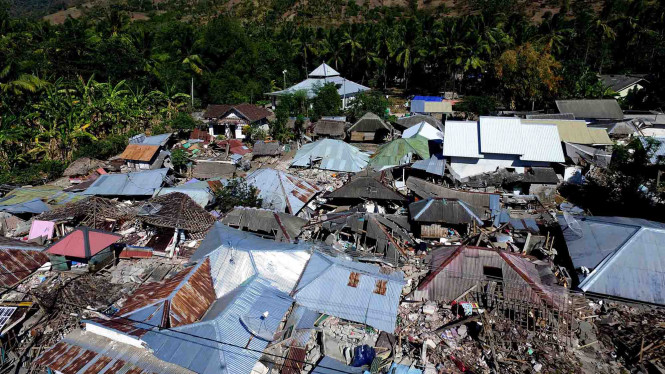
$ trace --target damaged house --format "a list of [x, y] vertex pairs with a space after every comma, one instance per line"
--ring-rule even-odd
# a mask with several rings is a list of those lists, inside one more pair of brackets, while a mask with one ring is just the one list
[[273, 157], [282, 155], [282, 145], [277, 141], [257, 141], [254, 145], [252, 152], [254, 158], [259, 157]]
[[344, 139], [346, 135], [346, 129], [351, 125], [345, 120], [327, 118], [323, 117], [314, 124], [313, 134], [315, 138], [321, 138]]
[[289, 242], [295, 241], [301, 233], [303, 228], [309, 221], [286, 213], [262, 209], [237, 207], [225, 215], [221, 222], [226, 225], [245, 231], [249, 231], [263, 237], [278, 241]]
[[[387, 185], [386, 176], [381, 173], [376, 174], [368, 171], [363, 171], [352, 177], [350, 181], [339, 188], [326, 194], [324, 197], [332, 204], [336, 206], [348, 205], [352, 206], [363, 202], [367, 210], [371, 212], [385, 211], [385, 207], [394, 203], [398, 204], [407, 201], [406, 197], [397, 192], [391, 187]], [[399, 206], [395, 205], [393, 211]], [[375, 204], [381, 204], [380, 208]]]
[[509, 172], [522, 174], [530, 168], [539, 167], [551, 167], [552, 163], [561, 163], [565, 161], [562, 148], [560, 136], [556, 125], [523, 123], [519, 118], [505, 117], [481, 117], [478, 122], [464, 121], [447, 121], [445, 131], [445, 138], [443, 155], [450, 158], [450, 172], [454, 180], [461, 182], [468, 181], [470, 177], [477, 176], [486, 173], [493, 173], [500, 169], [504, 169]]
[[304, 179], [288, 173], [279, 170], [268, 168], [262, 168], [256, 170], [248, 175], [245, 179], [246, 183], [257, 188], [258, 192], [258, 197], [262, 199], [262, 207], [279, 212], [285, 212], [296, 216], [314, 197], [319, 191], [318, 187]]
[[115, 248], [112, 246], [121, 239], [121, 235], [105, 231], [93, 229], [86, 227], [78, 227], [50, 246], [46, 251], [55, 269], [60, 270], [70, 270], [75, 263], [86, 264], [87, 271], [95, 272], [109, 264], [115, 259]]
[[211, 136], [223, 136], [229, 139], [243, 139], [247, 136], [243, 132], [243, 126], [252, 126], [256, 127], [263, 126], [267, 126], [274, 115], [270, 110], [253, 104], [245, 103], [235, 105], [215, 104], [209, 104], [203, 116], [208, 125], [208, 131]]
[[482, 219], [476, 215], [472, 208], [462, 200], [453, 199], [427, 198], [427, 199], [414, 202], [409, 205], [409, 211], [411, 220], [417, 227], [416, 233], [420, 238], [427, 239], [433, 239], [450, 238], [461, 239], [460, 233], [465, 234], [478, 227], [482, 227], [484, 223]]
[[402, 138], [396, 139], [388, 143], [381, 145], [371, 157], [368, 164], [376, 171], [401, 165], [410, 164], [418, 160], [425, 160], [430, 158], [428, 139], [419, 135], [408, 138]]
[[149, 170], [138, 172], [132, 172], [124, 174], [105, 174], [96, 179], [83, 193], [83, 195], [110, 196], [115, 197], [119, 196], [140, 198], [152, 196], [164, 183], [167, 179], [168, 168], [161, 168], [163, 169]]
[[170, 139], [171, 133], [167, 133], [159, 135], [146, 137], [145, 134], [140, 134], [129, 139], [129, 143], [121, 155], [120, 158], [125, 160], [130, 170], [138, 171], [145, 170], [152, 170], [164, 167], [171, 168], [170, 157], [170, 152], [165, 149]]
[[397, 310], [404, 282], [404, 276], [401, 271], [389, 270], [373, 265], [359, 263], [315, 252], [309, 261], [292, 295], [296, 303], [313, 310], [343, 319], [368, 325], [380, 330], [392, 333], [396, 329]]
[[467, 293], [471, 293], [477, 301], [486, 298], [489, 304], [493, 299], [509, 303], [517, 301], [538, 305], [545, 303], [549, 305], [558, 304], [564, 301], [565, 290], [554, 283], [555, 278], [549, 268], [549, 264], [541, 263], [530, 257], [496, 249], [461, 245], [443, 247], [432, 252], [431, 271], [413, 293], [413, 299], [421, 300], [452, 301]]
[[367, 165], [369, 161], [369, 156], [357, 148], [340, 140], [330, 139], [322, 139], [315, 142], [303, 145], [296, 153], [291, 163], [291, 167], [304, 167], [343, 172], [358, 172], [364, 169]]

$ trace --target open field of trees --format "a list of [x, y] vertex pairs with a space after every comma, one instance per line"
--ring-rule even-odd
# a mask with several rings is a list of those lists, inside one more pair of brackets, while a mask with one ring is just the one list
[[365, 9], [361, 21], [348, 12], [363, 11], [362, 5], [344, 4], [348, 18], [330, 26], [316, 26], [316, 22], [304, 22], [302, 17], [277, 17], [286, 9], [285, 0], [274, 0], [259, 8], [244, 3], [220, 15], [180, 11], [174, 5], [159, 13], [150, 7], [148, 20], [131, 20], [126, 5], [106, 5], [77, 19], [68, 19], [61, 25], [52, 25], [43, 21], [10, 16], [7, 4], [0, 11], [0, 171], [3, 181], [15, 180], [25, 172], [25, 180], [35, 173], [54, 173], [73, 157], [92, 152], [112, 153], [121, 149], [127, 136], [154, 126], [169, 128], [178, 112], [190, 110], [190, 88], [193, 79], [195, 108], [210, 103], [261, 102], [266, 92], [282, 88], [285, 69], [287, 86], [304, 78], [309, 70], [325, 61], [350, 79], [379, 90], [398, 89], [402, 94], [454, 91], [487, 99], [507, 108], [525, 109], [551, 107], [553, 98], [581, 98], [600, 97], [609, 94], [597, 79], [597, 73], [626, 72], [649, 74], [652, 89], [647, 99], [631, 105], [652, 108], [662, 107], [665, 49], [665, 6], [661, 1], [607, 0], [599, 10], [584, 2], [561, 1], [561, 11], [536, 22], [513, 7], [497, 7], [504, 2], [493, 0], [476, 1], [479, 11], [472, 15], [450, 16], [436, 10], [420, 10], [415, 7]]

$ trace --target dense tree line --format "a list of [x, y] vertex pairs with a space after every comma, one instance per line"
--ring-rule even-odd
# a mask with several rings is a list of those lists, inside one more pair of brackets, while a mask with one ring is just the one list
[[[283, 0], [244, 2], [225, 13], [206, 6], [210, 1], [171, 1], [159, 11], [151, 1], [137, 2], [150, 13], [148, 21], [131, 21], [127, 5], [100, 6], [79, 19], [69, 19], [61, 25], [10, 16], [6, 6], [0, 8], [0, 169], [4, 172], [34, 164], [35, 160], [69, 160], [88, 146], [114, 135], [126, 135], [158, 124], [165, 128], [178, 111], [190, 109], [189, 93], [194, 86], [194, 107], [212, 103], [262, 102], [267, 92], [283, 88], [285, 69], [287, 86], [304, 79], [309, 71], [324, 61], [350, 79], [380, 90], [400, 90], [403, 94], [454, 91], [477, 98], [484, 111], [488, 103], [519, 109], [552, 106], [552, 99], [600, 97], [610, 94], [597, 80], [597, 73], [649, 73], [651, 84], [649, 95], [633, 105], [654, 108], [662, 105], [665, 50], [665, 4], [639, 0], [606, 0], [601, 10], [594, 10], [587, 2], [562, 0], [561, 11], [537, 22], [499, 0], [476, 0], [479, 11], [472, 15], [448, 16], [443, 9], [420, 11], [417, 7], [369, 9], [354, 2], [315, 2], [309, 8], [299, 5], [297, 18], [283, 16], [295, 1]], [[335, 24], [316, 21], [326, 13], [343, 12], [343, 20]]]

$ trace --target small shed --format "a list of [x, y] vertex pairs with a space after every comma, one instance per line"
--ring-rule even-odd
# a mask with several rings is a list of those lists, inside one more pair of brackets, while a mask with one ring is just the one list
[[321, 119], [315, 123], [314, 128], [314, 135], [318, 137], [324, 138], [343, 139], [345, 136], [348, 123], [344, 121], [329, 119]]
[[88, 264], [89, 271], [95, 271], [100, 269], [114, 259], [114, 253], [110, 246], [122, 239], [121, 235], [101, 230], [92, 229], [88, 227], [83, 226], [75, 229], [71, 232], [49, 247], [46, 251], [54, 264], [56, 269], [63, 270], [68, 270], [74, 262], [84, 263]]
[[394, 128], [374, 113], [369, 112], [364, 115], [352, 126], [348, 130], [352, 141], [362, 142], [365, 141], [383, 141], [386, 136], [390, 135], [394, 132]]

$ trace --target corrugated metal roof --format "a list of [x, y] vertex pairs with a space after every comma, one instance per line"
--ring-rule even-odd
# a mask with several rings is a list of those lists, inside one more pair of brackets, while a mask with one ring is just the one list
[[369, 156], [358, 149], [340, 140], [330, 139], [322, 139], [315, 142], [306, 144], [297, 151], [290, 166], [308, 167], [313, 163], [320, 160], [319, 169], [348, 172], [358, 172], [362, 170], [366, 167], [369, 160]]
[[313, 244], [303, 242], [296, 244], [280, 242], [261, 238], [253, 234], [234, 229], [217, 222], [210, 231], [190, 260], [196, 261], [209, 256], [212, 268], [211, 272], [216, 292], [219, 298], [254, 275], [258, 275], [267, 280], [276, 288], [285, 292], [289, 292], [293, 289], [309, 258]]
[[441, 155], [432, 155], [429, 159], [416, 161], [411, 167], [415, 169], [423, 170], [430, 174], [434, 175], [443, 176], [445, 171], [445, 158]]
[[83, 192], [84, 195], [119, 196], [152, 196], [156, 190], [162, 185], [168, 171], [167, 167], [160, 169], [138, 172], [133, 172], [125, 174], [107, 174], [99, 176], [90, 187]]
[[39, 214], [50, 210], [49, 206], [41, 200], [37, 198], [26, 202], [19, 203], [12, 205], [0, 205], [0, 211], [16, 214], [26, 213]]
[[406, 197], [389, 187], [373, 176], [356, 176], [349, 182], [343, 185], [339, 188], [324, 196], [327, 198], [352, 199], [386, 200], [399, 201], [407, 201]]
[[593, 128], [589, 128], [584, 120], [564, 120], [542, 119], [523, 119], [521, 123], [528, 124], [551, 124], [556, 125], [560, 138], [562, 142], [568, 142], [580, 144], [592, 145], [596, 144], [609, 145], [613, 144], [606, 131], [602, 129]]
[[422, 114], [414, 114], [412, 115], [408, 115], [401, 117], [396, 120], [396, 123], [400, 126], [408, 128], [418, 124], [423, 121], [424, 121], [437, 128], [442, 131], [444, 130], [444, 126], [441, 121], [431, 116]]
[[556, 104], [560, 113], [573, 113], [576, 119], [612, 119], [619, 120], [623, 119], [623, 113], [616, 99], [607, 99], [585, 100], [556, 100]]
[[215, 199], [215, 192], [228, 183], [228, 180], [220, 178], [219, 180], [212, 179], [205, 181], [197, 181], [173, 187], [166, 187], [157, 189], [153, 197], [164, 195], [174, 192], [178, 192], [186, 194], [199, 205], [204, 208]]
[[37, 205], [32, 205], [36, 199], [51, 205], [60, 205], [86, 198], [80, 194], [69, 192], [65, 192], [59, 187], [48, 185], [41, 185], [43, 186], [27, 187], [19, 187], [9, 192], [0, 199], [0, 207], [3, 207], [22, 204], [22, 206], [28, 207], [31, 209], [37, 207]]
[[354, 96], [362, 92], [369, 91], [370, 88], [344, 78], [339, 76], [326, 77], [328, 78], [311, 77], [304, 80], [295, 85], [283, 90], [268, 93], [268, 95], [277, 96], [293, 93], [299, 91], [303, 91], [307, 92], [309, 98], [313, 98], [315, 95], [315, 89], [323, 85], [330, 83], [334, 84], [337, 88], [338, 94], [343, 97]]
[[118, 373], [146, 374], [157, 373], [190, 374], [194, 372], [173, 364], [155, 358], [148, 349], [140, 348], [112, 340], [90, 332], [75, 330], [67, 335], [53, 347], [45, 352], [34, 363], [62, 373], [82, 374], [101, 373], [109, 374]]
[[523, 124], [519, 118], [501, 117], [480, 117], [479, 123], [480, 139], [480, 153], [519, 155], [521, 160], [528, 161], [560, 162], [564, 162], [563, 152], [557, 126], [549, 124]]
[[[143, 338], [157, 358], [173, 363], [198, 373], [206, 374], [210, 373], [247, 374], [251, 371], [271, 339], [266, 340], [266, 336], [273, 336], [293, 301], [288, 295], [273, 288], [267, 281], [255, 277], [235, 290], [231, 299], [219, 299], [220, 305], [213, 305], [203, 321], [169, 330], [147, 332]], [[262, 316], [265, 312], [269, 313], [267, 317]], [[219, 341], [227, 344], [215, 343]]]
[[392, 166], [406, 164], [410, 163], [412, 157], [417, 156], [421, 159], [430, 159], [428, 140], [424, 137], [416, 134], [414, 137], [406, 138], [399, 138], [380, 146], [377, 150], [375, 154], [371, 156], [369, 164], [376, 169]]
[[261, 168], [249, 174], [245, 179], [248, 184], [257, 188], [259, 192], [259, 196], [262, 200], [262, 207], [281, 212], [287, 212], [294, 215], [298, 213], [319, 191], [318, 187], [304, 179], [279, 170], [268, 168]]
[[484, 156], [480, 153], [479, 132], [479, 126], [477, 122], [469, 121], [446, 121], [445, 129], [443, 154], [446, 156], [451, 156], [477, 158], [481, 158]]
[[387, 130], [391, 130], [394, 128], [388, 124], [376, 114], [369, 112], [364, 115], [352, 126], [346, 131], [351, 132], [373, 132], [378, 131], [383, 129]]
[[159, 145], [132, 144], [131, 144], [128, 144], [124, 151], [119, 157], [126, 160], [147, 162], [151, 161], [160, 149]]
[[21, 280], [27, 277], [49, 260], [48, 256], [42, 252], [44, 247], [33, 244], [30, 244], [12, 239], [1, 237], [0, 240], [0, 285], [7, 287], [13, 287]]
[[327, 77], [338, 76], [341, 74], [325, 63], [320, 64], [317, 68], [310, 72], [308, 76], [313, 77]]
[[[339, 258], [331, 257], [318, 252], [314, 252], [293, 294], [298, 304], [314, 310], [344, 319], [369, 325], [377, 329], [392, 333], [396, 325], [397, 310], [402, 289], [404, 285], [403, 275], [402, 271], [395, 271], [387, 275], [377, 266], [359, 263]], [[386, 289], [384, 296], [373, 291], [377, 288], [377, 281], [386, 281]], [[360, 274], [357, 287], [348, 286], [350, 276], [352, 272]]]
[[285, 213], [262, 209], [241, 207], [237, 207], [232, 211], [227, 213], [221, 221], [223, 224], [249, 231], [263, 234], [274, 235], [275, 241], [283, 241], [290, 242], [295, 240], [300, 234], [304, 225], [308, 223], [307, 220]]
[[[591, 228], [591, 232], [597, 239], [596, 248], [608, 254], [584, 280], [579, 287], [586, 292], [601, 294], [663, 305], [665, 304], [665, 252], [663, 243], [665, 243], [665, 224], [650, 222], [646, 224], [642, 221], [622, 220], [622, 224], [615, 223], [605, 226], [603, 231]], [[626, 237], [619, 237], [617, 241], [605, 244], [598, 243], [598, 239], [603, 240], [602, 235], [613, 235], [614, 230], [619, 230], [625, 233], [631, 228], [621, 226], [626, 222], [634, 222], [634, 232]], [[604, 221], [607, 217], [590, 217], [582, 221], [578, 220], [583, 228], [591, 222]]]
[[411, 100], [414, 101], [421, 101], [436, 102], [440, 102], [444, 99], [442, 97], [434, 96], [423, 96], [417, 95]]
[[575, 120], [575, 117], [573, 113], [553, 113], [551, 114], [528, 114], [526, 115], [526, 119], [545, 119], [566, 120]]

